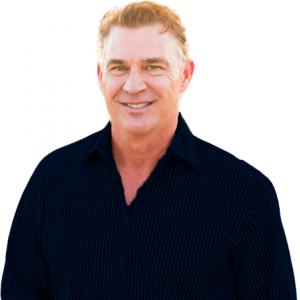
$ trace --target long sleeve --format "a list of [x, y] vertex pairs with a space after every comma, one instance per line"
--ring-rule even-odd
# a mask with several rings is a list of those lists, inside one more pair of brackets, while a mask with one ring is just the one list
[[3, 300], [15, 299], [51, 299], [50, 278], [46, 262], [43, 253], [40, 241], [41, 223], [43, 208], [43, 203], [42, 194], [43, 184], [36, 168], [29, 181], [22, 195], [15, 214], [9, 235], [6, 253], [6, 258], [1, 285], [1, 296]]
[[291, 300], [296, 299], [296, 291], [293, 270], [287, 242], [281, 220], [278, 199], [274, 188], [271, 182], [265, 176], [264, 179], [258, 184], [240, 235], [235, 251], [235, 257], [238, 265], [237, 272], [237, 286], [236, 291], [238, 299]]
[[83, 139], [54, 151], [44, 158], [31, 177], [20, 200], [13, 222], [8, 242], [1, 294], [3, 300], [74, 299], [139, 299], [147, 300], [174, 299], [296, 300], [296, 292], [291, 260], [285, 235], [280, 217], [278, 200], [273, 186], [265, 176], [253, 167], [230, 154], [192, 135], [183, 118], [179, 117], [176, 133], [166, 153], [158, 162], [150, 176], [139, 189], [131, 206], [126, 205], [122, 183], [111, 149], [111, 123], [104, 129]]

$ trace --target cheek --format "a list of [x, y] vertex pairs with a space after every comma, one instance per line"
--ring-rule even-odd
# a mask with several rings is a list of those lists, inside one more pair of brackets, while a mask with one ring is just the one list
[[181, 83], [179, 79], [176, 79], [171, 76], [165, 75], [153, 78], [152, 79], [149, 83], [149, 88], [150, 86], [153, 91], [161, 96], [172, 98], [176, 96], [179, 92]]
[[106, 78], [103, 82], [102, 89], [102, 91], [105, 97], [107, 98], [111, 98], [115, 96], [121, 89], [122, 91], [123, 81], [121, 78], [113, 78], [115, 79], [110, 78]]
[[164, 75], [165, 76], [160, 76], [154, 77], [147, 79], [147, 83], [150, 88], [157, 93], [161, 95], [164, 94], [168, 93], [171, 88], [173, 85], [172, 81], [168, 76]]

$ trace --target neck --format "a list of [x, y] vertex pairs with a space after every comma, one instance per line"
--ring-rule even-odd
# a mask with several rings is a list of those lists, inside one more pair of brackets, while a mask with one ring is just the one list
[[159, 159], [163, 156], [166, 151], [175, 132], [177, 125], [177, 118], [170, 122], [168, 126], [162, 126], [154, 129], [144, 134], [135, 135], [129, 132], [112, 124], [112, 148], [113, 154], [116, 164], [120, 169], [124, 169], [144, 172], [151, 171], [154, 167]]

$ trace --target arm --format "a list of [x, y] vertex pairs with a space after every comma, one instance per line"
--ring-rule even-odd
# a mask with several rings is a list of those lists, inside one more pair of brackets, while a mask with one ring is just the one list
[[21, 299], [51, 299], [50, 277], [46, 262], [41, 245], [40, 240], [42, 225], [43, 201], [41, 191], [43, 187], [41, 177], [36, 169], [29, 181], [23, 193], [17, 208], [13, 221], [9, 236], [6, 253], [6, 258], [1, 285], [1, 299], [5, 300], [14, 299], [14, 300]]
[[238, 299], [291, 300], [296, 300], [296, 291], [293, 270], [287, 242], [281, 220], [278, 201], [276, 193], [272, 184], [267, 178], [263, 178], [257, 186], [255, 193], [237, 243], [235, 249], [234, 257], [237, 264], [236, 291]]

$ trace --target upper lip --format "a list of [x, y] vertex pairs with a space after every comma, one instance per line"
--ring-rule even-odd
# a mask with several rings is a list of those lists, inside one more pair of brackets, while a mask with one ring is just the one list
[[147, 103], [151, 103], [154, 101], [142, 101], [140, 102], [119, 102], [122, 104], [142, 104]]

